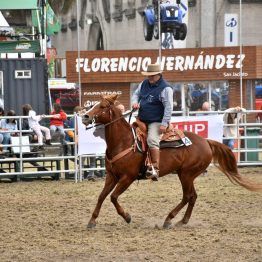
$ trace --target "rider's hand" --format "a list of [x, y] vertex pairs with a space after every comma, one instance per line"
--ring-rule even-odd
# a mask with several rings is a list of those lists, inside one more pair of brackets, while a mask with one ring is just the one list
[[140, 104], [138, 103], [134, 103], [132, 106], [132, 108], [136, 110], [140, 108]]
[[162, 125], [160, 125], [160, 132], [162, 133], [166, 132], [167, 128], [166, 126]]

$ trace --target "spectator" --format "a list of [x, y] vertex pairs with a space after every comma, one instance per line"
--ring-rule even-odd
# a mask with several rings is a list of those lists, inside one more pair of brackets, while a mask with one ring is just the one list
[[[259, 112], [256, 116], [257, 121], [260, 123], [262, 123], [262, 112]], [[262, 110], [262, 105], [261, 105], [259, 110]]]
[[33, 110], [31, 105], [29, 104], [24, 104], [22, 110], [23, 108], [23, 114], [24, 116], [28, 116], [28, 124], [29, 128], [33, 130], [37, 136], [37, 138], [39, 146], [35, 148], [35, 151], [42, 150], [43, 148], [43, 136], [42, 132], [45, 134], [46, 144], [49, 145], [51, 144], [51, 140], [50, 131], [48, 128], [43, 126], [39, 124], [39, 121], [46, 115], [36, 115], [36, 112]]
[[202, 109], [201, 107], [202, 111], [209, 111], [210, 109], [209, 102], [205, 101], [207, 102], [204, 102], [202, 105]]
[[66, 121], [67, 117], [66, 113], [63, 111], [60, 104], [54, 103], [54, 109], [51, 113], [52, 117], [50, 119], [50, 125], [51, 137], [53, 138], [56, 133], [59, 134], [59, 139], [62, 145], [65, 145], [65, 139], [64, 122]]
[[[73, 142], [75, 139], [76, 137], [76, 143], [78, 139], [73, 130], [67, 130], [65, 133], [65, 140], [69, 142]], [[64, 122], [64, 127], [66, 128], [75, 129], [75, 119], [76, 118], [72, 117], [68, 119]], [[73, 111], [75, 113], [79, 113], [83, 108], [80, 106], [76, 106]], [[68, 146], [66, 145], [64, 145], [64, 154], [67, 155], [68, 155]], [[73, 149], [71, 147], [71, 155], [75, 154], [74, 153]]]
[[[233, 137], [237, 137], [238, 133], [237, 122], [242, 118], [243, 112], [246, 112], [246, 109], [238, 106], [236, 107], [230, 108], [226, 110], [223, 116], [224, 125], [223, 132], [223, 137], [224, 137], [223, 142], [226, 146], [227, 145], [232, 151], [234, 147], [234, 142], [235, 142], [234, 138], [230, 138]], [[231, 124], [231, 126], [226, 126], [227, 124]]]
[[37, 143], [38, 139], [37, 138], [37, 134], [36, 136], [35, 132], [30, 133], [26, 132], [23, 131], [27, 130], [31, 130], [30, 129], [28, 121], [28, 118], [23, 118], [22, 121], [22, 126], [21, 130], [23, 130], [22, 133], [22, 135], [26, 135], [30, 137], [29, 138], [30, 143]]
[[[10, 144], [11, 140], [11, 136], [16, 136], [17, 133], [16, 133], [12, 131], [18, 130], [17, 126], [17, 122], [16, 119], [9, 118], [7, 119], [1, 119], [0, 124], [0, 130], [6, 132], [1, 132], [0, 135], [0, 142], [2, 138], [2, 143], [3, 145], [7, 145]], [[15, 112], [14, 110], [10, 110], [9, 112], [8, 110], [7, 116], [13, 117], [16, 116]], [[7, 147], [4, 147], [4, 149], [7, 149]], [[11, 132], [8, 132], [9, 131]]]

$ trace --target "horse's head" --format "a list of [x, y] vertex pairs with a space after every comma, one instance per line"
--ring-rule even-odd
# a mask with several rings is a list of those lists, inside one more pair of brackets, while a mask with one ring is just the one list
[[108, 95], [104, 96], [101, 96], [101, 98], [100, 102], [96, 103], [92, 108], [86, 111], [82, 114], [83, 116], [82, 120], [83, 124], [87, 125], [91, 123], [99, 123], [104, 124], [108, 123], [112, 120], [115, 103], [118, 96], [119, 95]]

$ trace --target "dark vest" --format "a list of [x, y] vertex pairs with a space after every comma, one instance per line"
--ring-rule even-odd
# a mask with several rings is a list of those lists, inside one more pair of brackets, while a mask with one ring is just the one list
[[148, 80], [147, 79], [143, 81], [141, 87], [139, 100], [140, 106], [138, 116], [140, 120], [146, 123], [161, 122], [164, 114], [164, 107], [160, 99], [160, 95], [163, 90], [170, 85], [161, 77], [159, 80], [155, 85], [151, 86]]

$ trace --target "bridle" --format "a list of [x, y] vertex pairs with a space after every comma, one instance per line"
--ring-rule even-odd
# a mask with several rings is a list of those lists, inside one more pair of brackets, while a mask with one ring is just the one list
[[[105, 99], [108, 104], [107, 105], [102, 111], [97, 114], [93, 115], [92, 126], [88, 127], [86, 127], [86, 130], [99, 126], [104, 125], [105, 127], [112, 124], [113, 123], [129, 115], [129, 124], [133, 113], [135, 110], [133, 109], [130, 111], [113, 120], [112, 119], [112, 106], [115, 104], [111, 104], [107, 99]], [[100, 123], [98, 124], [94, 124], [96, 123], [96, 119], [102, 115], [108, 112], [109, 111], [110, 122], [109, 122], [105, 124]]]
[[[133, 113], [135, 110], [136, 109], [132, 109], [131, 111], [121, 115], [121, 116], [113, 120], [112, 119], [112, 105], [115, 105], [106, 100], [108, 104], [102, 111], [97, 114], [93, 116], [92, 124], [94, 124], [90, 127], [86, 127], [86, 130], [102, 125], [106, 126], [110, 125], [115, 122], [118, 121], [128, 115], [129, 115], [129, 124]], [[134, 144], [132, 144], [132, 146], [124, 150], [116, 155], [111, 159], [108, 158], [107, 153], [106, 154], [106, 158], [112, 169], [113, 167], [113, 163], [118, 160], [120, 159], [132, 151], [134, 151], [135, 153], [137, 142], [136, 138], [135, 140], [134, 138]], [[111, 121], [105, 124], [95, 124], [96, 119], [102, 115], [108, 112], [109, 109], [110, 120]]]

